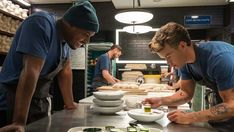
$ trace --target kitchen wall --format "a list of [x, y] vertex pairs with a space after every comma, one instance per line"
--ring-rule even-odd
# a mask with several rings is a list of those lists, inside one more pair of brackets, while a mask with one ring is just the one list
[[[186, 7], [166, 8], [148, 8], [146, 9], [154, 14], [154, 18], [149, 22], [147, 24], [153, 26], [151, 27], [157, 28], [166, 23], [167, 22], [174, 21], [183, 24], [184, 16], [189, 15], [211, 15], [212, 17], [212, 24], [207, 26], [194, 26], [191, 28], [196, 28], [200, 29], [203, 28], [222, 27], [223, 25], [223, 15], [225, 7], [226, 6], [214, 6], [210, 7]], [[120, 11], [122, 10], [116, 10], [111, 2], [107, 2], [105, 3], [94, 3], [94, 5], [97, 11], [98, 16], [100, 19], [101, 25], [101, 29], [104, 30], [111, 30], [115, 28], [121, 28], [125, 25], [118, 22], [114, 19], [114, 15]]]
[[[230, 12], [227, 10], [228, 6], [210, 6], [206, 7], [185, 7], [163, 8], [146, 8], [154, 14], [154, 18], [149, 22], [145, 24], [152, 26], [154, 28], [158, 28], [168, 22], [172, 21], [177, 22], [181, 24], [183, 24], [184, 18], [184, 16], [189, 15], [211, 15], [212, 17], [212, 22], [210, 25], [196, 26], [186, 26], [192, 30], [190, 30], [192, 39], [203, 39], [207, 36], [209, 36], [210, 35], [206, 33], [211, 29], [220, 29], [229, 24], [230, 24], [230, 18], [226, 17], [228, 19], [224, 19], [225, 17], [226, 12]], [[110, 41], [114, 42], [115, 40], [115, 29], [119, 29], [124, 27], [126, 25], [116, 21], [113, 16], [120, 11], [122, 10], [119, 10], [115, 9], [114, 5], [110, 2], [96, 2], [98, 3], [93, 3], [93, 4], [96, 9], [97, 13], [100, 23], [100, 32], [93, 37], [91, 41]], [[49, 11], [53, 12], [59, 16], [63, 16], [61, 15], [72, 5], [70, 4], [52, 4], [48, 5], [33, 5], [32, 7], [32, 11], [41, 10]], [[216, 35], [217, 35], [223, 32], [218, 32]], [[198, 31], [199, 33], [196, 32]]]
[[[223, 40], [229, 42], [234, 42], [233, 36], [230, 32], [234, 32], [234, 28], [233, 24], [234, 18], [234, 8], [233, 4], [229, 4], [231, 5], [217, 6], [195, 7], [185, 7], [163, 8], [148, 8], [146, 9], [154, 14], [154, 18], [146, 24], [151, 26], [154, 28], [158, 28], [168, 22], [173, 21], [182, 24], [184, 23], [184, 16], [189, 15], [210, 15], [212, 18], [210, 25], [200, 25], [186, 26], [189, 30], [190, 36], [191, 34], [191, 39], [196, 40], [208, 39], [215, 40]], [[91, 38], [91, 42], [115, 42], [115, 29], [120, 29], [127, 25], [117, 22], [114, 18], [115, 14], [123, 10], [117, 10], [111, 2], [98, 2], [93, 4], [96, 9], [97, 13], [100, 23], [100, 30], [95, 36]], [[41, 10], [47, 11], [55, 13], [60, 18], [63, 14], [72, 4], [50, 4], [48, 5], [32, 5], [32, 12], [36, 11]], [[134, 34], [131, 38], [130, 36], [128, 42], [137, 42], [137, 38]], [[139, 49], [139, 45], [132, 45], [131, 52], [137, 50], [137, 46]], [[147, 37], [154, 37], [151, 35]], [[122, 43], [128, 43], [123, 41]], [[146, 39], [141, 38], [145, 41]], [[145, 48], [146, 46], [142, 47]]]
[[232, 4], [229, 4], [227, 10], [225, 14], [227, 14], [228, 25], [230, 25], [231, 29], [231, 41], [233, 45], [234, 43], [234, 3], [230, 3]]
[[150, 61], [155, 60], [161, 60], [159, 56], [151, 53], [149, 48], [148, 45], [155, 33], [155, 31], [154, 31], [143, 34], [131, 34], [124, 32], [120, 32], [119, 35], [119, 45], [122, 47], [123, 51], [123, 55], [119, 57], [119, 60], [129, 61], [130, 60], [146, 60]]
[[[226, 5], [224, 6], [218, 6], [196, 7], [185, 7], [163, 8], [148, 8], [146, 9], [154, 14], [154, 18], [146, 24], [151, 26], [154, 28], [158, 28], [168, 22], [173, 21], [182, 24], [184, 23], [184, 16], [191, 15], [210, 15], [212, 18], [210, 25], [194, 25], [186, 26], [189, 30], [190, 36], [191, 34], [191, 39], [196, 40], [202, 40], [206, 39], [217, 40], [223, 40], [231, 43], [230, 25], [231, 21], [234, 17], [230, 17], [230, 14], [234, 14], [232, 10], [231, 5]], [[115, 42], [115, 29], [120, 29], [127, 25], [120, 23], [113, 18], [115, 14], [123, 10], [117, 10], [111, 2], [98, 2], [93, 4], [96, 10], [100, 23], [100, 31], [95, 36], [91, 38], [91, 42]], [[154, 36], [151, 34], [145, 38], [141, 38], [144, 44], [140, 47], [144, 50], [138, 50], [140, 45], [136, 45], [140, 38], [135, 35], [128, 35], [128, 41], [125, 39], [120, 41], [120, 43], [129, 54], [125, 54], [121, 57], [124, 59], [134, 58], [139, 60], [143, 58], [143, 59], [150, 58], [154, 60], [155, 56], [147, 54], [142, 54], [147, 50], [148, 52], [148, 46], [147, 48], [148, 41]], [[60, 18], [63, 14], [72, 4], [51, 4], [49, 5], [32, 5], [32, 11], [41, 10], [49, 11], [55, 13]], [[156, 56], [157, 60], [159, 58]]]

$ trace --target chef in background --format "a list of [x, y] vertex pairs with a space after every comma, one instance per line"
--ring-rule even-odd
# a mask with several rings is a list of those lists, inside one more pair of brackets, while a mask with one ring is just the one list
[[[83, 45], [87, 44], [92, 36], [99, 30], [99, 24], [94, 7], [87, 0], [76, 4], [66, 11], [63, 17], [57, 20], [55, 15], [45, 12], [36, 12], [23, 21], [16, 33], [9, 52], [5, 60], [0, 76], [0, 110], [5, 110], [7, 114], [7, 122], [1, 124], [4, 125], [9, 125], [0, 129], [1, 132], [25, 132], [24, 128], [26, 124], [40, 119], [49, 115], [50, 113], [50, 98], [49, 89], [54, 77], [57, 76], [59, 87], [61, 91], [66, 109], [68, 110], [77, 108], [77, 103], [74, 102], [72, 88], [72, 73], [69, 56], [70, 56], [70, 49], [76, 49]], [[0, 119], [4, 117], [4, 115], [0, 115]]]
[[93, 80], [92, 85], [93, 91], [96, 91], [96, 88], [102, 86], [112, 85], [120, 81], [120, 80], [111, 75], [111, 71], [112, 71], [111, 67], [112, 67], [111, 61], [116, 58], [119, 58], [121, 56], [122, 52], [122, 48], [118, 45], [113, 45], [108, 52], [99, 56], [95, 67], [95, 71]]

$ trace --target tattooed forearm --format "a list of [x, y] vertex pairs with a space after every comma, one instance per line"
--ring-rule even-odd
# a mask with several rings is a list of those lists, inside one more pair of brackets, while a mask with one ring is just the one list
[[222, 115], [227, 113], [229, 108], [227, 104], [221, 103], [223, 104], [219, 104], [210, 108], [211, 113], [216, 116], [218, 115]]
[[183, 91], [177, 91], [179, 92], [179, 96], [182, 98], [179, 100], [183, 99], [181, 100], [186, 101], [190, 100], [188, 95], [185, 95], [187, 94]]
[[[234, 93], [234, 89], [232, 89], [230, 93], [231, 94], [233, 95]], [[234, 100], [234, 96], [230, 96], [232, 97], [228, 97], [231, 98], [233, 100]]]
[[190, 100], [188, 96], [187, 96], [185, 92], [181, 91], [178, 91], [177, 93], [173, 95], [168, 98], [167, 98], [165, 102], [168, 102], [164, 105], [171, 105], [169, 106], [174, 105], [178, 105], [183, 104], [189, 101]]
[[179, 94], [180, 96], [184, 96], [183, 92], [181, 90]]

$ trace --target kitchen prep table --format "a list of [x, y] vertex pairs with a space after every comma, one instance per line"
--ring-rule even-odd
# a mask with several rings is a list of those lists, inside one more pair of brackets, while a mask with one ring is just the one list
[[[93, 112], [90, 108], [90, 104], [79, 104], [79, 108], [75, 110], [63, 110], [55, 113], [51, 116], [42, 119], [38, 121], [32, 123], [26, 126], [26, 132], [67, 132], [70, 128], [75, 127], [89, 126], [93, 127], [102, 126], [114, 126], [120, 128], [125, 128], [129, 126], [129, 122], [135, 121], [128, 116], [126, 111], [121, 111], [116, 114], [112, 115], [103, 115]], [[141, 123], [144, 127], [149, 128], [157, 128], [162, 130], [165, 132], [214, 132], [215, 130], [209, 127], [209, 125], [205, 123], [198, 123], [191, 125], [181, 125], [173, 123], [170, 123], [166, 117], [166, 113], [165, 116], [161, 119], [155, 122], [147, 123]]]

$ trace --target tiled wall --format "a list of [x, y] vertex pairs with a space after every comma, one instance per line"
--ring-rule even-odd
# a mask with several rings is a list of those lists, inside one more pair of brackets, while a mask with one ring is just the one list
[[[211, 15], [212, 17], [212, 23], [209, 25], [198, 26], [198, 25], [191, 27], [201, 29], [201, 28], [218, 27], [223, 26], [224, 20], [225, 22], [224, 17], [226, 6], [207, 6], [205, 7], [185, 7], [163, 8], [148, 8], [145, 10], [151, 11], [154, 15], [153, 19], [149, 22], [147, 24], [153, 26], [151, 27], [157, 28], [163, 25], [168, 22], [173, 21], [183, 24], [184, 20], [184, 16], [189, 15]], [[112, 2], [97, 2], [93, 4], [96, 10], [100, 23], [100, 29], [103, 31], [110, 30], [114, 30], [117, 28], [122, 28], [126, 25], [116, 21], [114, 18], [115, 14], [122, 10], [117, 9], [113, 6]], [[42, 10], [49, 11], [54, 13], [58, 16], [62, 16], [65, 11], [72, 5], [70, 4], [51, 4], [49, 5], [34, 5], [32, 6], [33, 12], [37, 10]]]
[[123, 60], [161, 60], [159, 56], [151, 53], [149, 48], [148, 45], [155, 33], [154, 31], [152, 32], [151, 32], [143, 34], [131, 34], [123, 32], [120, 32], [119, 36], [120, 36], [119, 40], [119, 44], [123, 49], [123, 55], [118, 59]]

